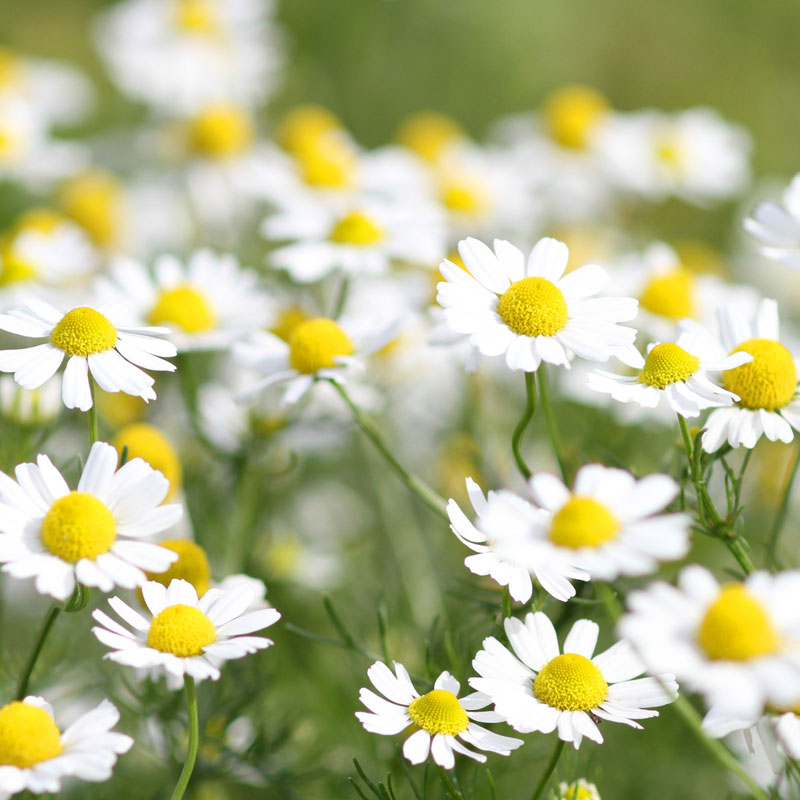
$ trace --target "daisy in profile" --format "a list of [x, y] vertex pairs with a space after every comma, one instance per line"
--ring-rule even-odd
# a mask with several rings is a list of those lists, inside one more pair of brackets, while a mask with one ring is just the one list
[[763, 434], [770, 441], [792, 442], [795, 430], [800, 430], [800, 400], [797, 396], [798, 371], [795, 358], [780, 341], [778, 308], [776, 300], [764, 299], [753, 317], [747, 319], [738, 308], [720, 307], [719, 314], [722, 343], [732, 354], [747, 353], [753, 357], [749, 363], [723, 373], [722, 382], [726, 389], [736, 394], [739, 399], [729, 408], [716, 409], [709, 415], [702, 441], [703, 447], [707, 452], [715, 452], [727, 441], [730, 446], [752, 448]]
[[524, 621], [507, 617], [503, 625], [511, 646], [510, 650], [493, 637], [487, 637], [473, 661], [473, 667], [480, 676], [469, 680], [470, 685], [490, 698], [497, 713], [517, 731], [549, 733], [557, 730], [559, 738], [578, 749], [583, 737], [602, 744], [603, 738], [597, 723], [601, 721], [617, 722], [641, 729], [636, 720], [654, 717], [659, 713], [652, 708], [668, 704], [676, 698], [678, 687], [671, 675], [637, 678], [646, 668], [625, 640], [594, 656], [599, 630], [597, 623], [583, 619], [574, 623], [560, 652], [556, 631], [548, 617], [541, 612], [527, 614]]
[[94, 405], [89, 373], [103, 391], [126, 393], [148, 401], [156, 398], [154, 379], [139, 368], [174, 372], [175, 366], [163, 358], [177, 355], [174, 345], [158, 337], [168, 333], [170, 329], [161, 327], [128, 327], [123, 324], [116, 313], [100, 311], [90, 306], [77, 307], [65, 313], [40, 300], [29, 299], [24, 307], [0, 315], [0, 330], [31, 338], [47, 339], [35, 346], [10, 350], [0, 350], [0, 372], [14, 372], [14, 379], [25, 389], [36, 389], [54, 375], [66, 356], [67, 362], [62, 380], [62, 399], [66, 407], [87, 411]]
[[781, 262], [795, 269], [800, 269], [800, 173], [792, 179], [784, 192], [781, 204], [770, 201], [760, 202], [744, 221], [744, 229], [763, 246], [759, 249], [764, 256]]
[[119, 720], [119, 711], [110, 701], [104, 700], [95, 708], [84, 714], [62, 732], [56, 724], [53, 707], [41, 697], [28, 695], [21, 701], [14, 701], [0, 708], [0, 795], [5, 798], [23, 791], [35, 794], [55, 794], [61, 791], [63, 777], [75, 777], [88, 782], [101, 782], [110, 779], [118, 755], [129, 751], [135, 741], [130, 737], [112, 730]]
[[122, 665], [147, 669], [155, 677], [166, 672], [171, 687], [180, 688], [185, 674], [197, 680], [211, 679], [216, 681], [220, 676], [220, 666], [225, 660], [236, 659], [269, 647], [274, 643], [265, 637], [248, 635], [272, 625], [280, 619], [280, 613], [275, 608], [266, 608], [246, 613], [254, 598], [253, 589], [245, 583], [238, 583], [228, 590], [210, 589], [199, 599], [195, 588], [185, 580], [172, 580], [168, 588], [155, 581], [148, 581], [141, 587], [148, 614], [144, 616], [117, 597], [110, 598], [109, 605], [132, 630], [126, 628], [97, 608], [92, 614], [99, 625], [91, 630], [101, 642], [113, 650], [105, 656]]
[[167, 479], [138, 458], [132, 459], [117, 471], [117, 452], [111, 445], [97, 441], [92, 447], [76, 489], [72, 490], [47, 456], [39, 455], [36, 463], [22, 463], [15, 468], [16, 481], [0, 472], [0, 558], [4, 572], [16, 578], [35, 578], [37, 591], [63, 601], [70, 597], [76, 582], [108, 592], [116, 586], [130, 589], [141, 585], [145, 579], [144, 570], [163, 571], [178, 557], [174, 552], [142, 540], [168, 528], [177, 522], [183, 512], [180, 504], [161, 506], [169, 488]]
[[711, 735], [719, 736], [753, 725], [767, 708], [792, 709], [800, 700], [800, 654], [795, 646], [800, 636], [800, 572], [792, 571], [772, 575], [756, 571], [743, 581], [720, 584], [707, 569], [698, 565], [691, 565], [680, 572], [677, 588], [660, 581], [627, 595], [629, 612], [620, 621], [619, 630], [632, 644], [651, 670], [672, 672], [689, 688], [703, 694], [709, 709], [703, 724]]
[[672, 410], [683, 417], [696, 417], [703, 409], [719, 406], [729, 406], [739, 399], [738, 395], [719, 386], [709, 379], [707, 372], [732, 370], [753, 360], [747, 352], [736, 352], [729, 355], [704, 327], [689, 320], [682, 320], [679, 326], [679, 335], [676, 342], [665, 342], [649, 345], [646, 358], [634, 350], [626, 351], [624, 356], [628, 365], [638, 372], [634, 375], [621, 375], [600, 370], [596, 370], [589, 374], [587, 382], [591, 389], [610, 395], [613, 399], [623, 403], [634, 402], [646, 408], [656, 408], [663, 397]]
[[632, 298], [595, 297], [609, 281], [608, 273], [599, 265], [586, 265], [565, 275], [569, 253], [565, 243], [549, 238], [541, 239], [526, 260], [521, 251], [506, 241], [495, 240], [494, 251], [476, 239], [468, 238], [459, 242], [459, 253], [466, 269], [446, 260], [439, 266], [445, 281], [438, 283], [438, 302], [444, 309], [445, 322], [455, 332], [465, 337], [483, 356], [502, 356], [511, 370], [536, 371], [543, 361], [568, 368], [573, 354], [594, 361], [605, 361], [619, 349], [632, 346], [636, 331], [617, 323], [635, 318], [638, 302]]
[[523, 740], [497, 735], [473, 721], [496, 722], [503, 718], [491, 711], [478, 711], [489, 704], [489, 698], [477, 691], [459, 699], [460, 683], [447, 672], [442, 672], [435, 682], [433, 690], [423, 695], [419, 695], [402, 663], [394, 662], [394, 674], [383, 662], [376, 662], [366, 671], [370, 681], [383, 697], [366, 688], [360, 689], [359, 700], [370, 710], [356, 712], [356, 716], [368, 732], [390, 736], [412, 729], [402, 748], [404, 757], [413, 764], [421, 764], [431, 756], [435, 764], [450, 770], [455, 766], [455, 753], [461, 754], [482, 763], [486, 761], [486, 756], [471, 749], [464, 745], [506, 756], [523, 744]]

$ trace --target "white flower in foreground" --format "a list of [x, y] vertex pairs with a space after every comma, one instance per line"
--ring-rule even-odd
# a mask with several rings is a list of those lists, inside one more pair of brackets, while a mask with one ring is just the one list
[[677, 341], [649, 345], [646, 359], [632, 350], [626, 353], [627, 363], [639, 373], [635, 375], [621, 375], [596, 369], [588, 376], [587, 383], [591, 389], [608, 394], [620, 403], [635, 402], [646, 408], [656, 408], [663, 396], [672, 410], [684, 417], [696, 417], [704, 409], [717, 406], [731, 406], [739, 396], [713, 383], [707, 376], [706, 372], [730, 370], [752, 361], [752, 356], [742, 351], [728, 355], [703, 326], [688, 320], [681, 320]]
[[118, 754], [126, 753], [133, 744], [133, 738], [111, 730], [119, 720], [119, 712], [111, 702], [104, 700], [94, 709], [84, 714], [63, 732], [57, 727], [51, 705], [39, 696], [27, 696], [21, 701], [14, 701], [0, 708], [0, 796], [5, 798], [26, 790], [34, 794], [54, 794], [60, 792], [62, 779], [73, 776], [89, 782], [100, 782], [110, 779]]
[[645, 667], [626, 641], [620, 641], [602, 653], [594, 655], [599, 629], [596, 623], [585, 619], [576, 621], [566, 638], [560, 654], [555, 628], [544, 612], [528, 613], [524, 622], [515, 618], [506, 618], [504, 625], [513, 653], [494, 637], [487, 637], [473, 661], [473, 667], [481, 677], [468, 680], [471, 686], [490, 697], [498, 713], [517, 731], [550, 733], [557, 729], [559, 738], [578, 749], [584, 737], [599, 743], [604, 742], [597, 723], [602, 720], [642, 728], [635, 720], [658, 716], [652, 708], [670, 703], [676, 698], [678, 687], [671, 675], [633, 679], [645, 672]]
[[103, 391], [126, 393], [148, 401], [156, 398], [153, 379], [139, 367], [155, 370], [174, 371], [176, 367], [162, 358], [176, 355], [175, 345], [157, 337], [170, 332], [166, 327], [124, 327], [115, 313], [104, 314], [90, 306], [77, 307], [65, 313], [40, 300], [28, 299], [25, 308], [15, 309], [0, 315], [0, 330], [32, 338], [47, 338], [46, 342], [31, 347], [0, 351], [0, 372], [14, 372], [14, 379], [25, 389], [36, 389], [56, 373], [64, 358], [68, 358], [62, 381], [62, 398], [66, 407], [88, 411], [93, 403], [89, 372]]
[[60, 600], [69, 598], [77, 582], [108, 592], [116, 586], [135, 588], [145, 581], [144, 570], [162, 572], [178, 557], [175, 553], [141, 539], [163, 531], [177, 522], [183, 510], [179, 504], [160, 506], [170, 488], [167, 479], [139, 458], [133, 458], [117, 471], [117, 451], [109, 444], [96, 442], [92, 448], [75, 491], [71, 491], [65, 480], [46, 455], [39, 455], [36, 463], [22, 463], [15, 468], [16, 481], [0, 472], [0, 562], [4, 562], [3, 571], [16, 578], [36, 578], [36, 590]]
[[719, 316], [722, 343], [732, 354], [744, 352], [754, 357], [749, 363], [722, 374], [722, 384], [739, 397], [732, 407], [713, 411], [706, 422], [702, 443], [706, 451], [715, 453], [726, 441], [734, 448], [740, 446], [752, 449], [762, 434], [772, 441], [792, 442], [795, 430], [800, 430], [800, 400], [797, 396], [798, 373], [796, 360], [787, 348], [780, 343], [778, 306], [775, 300], [766, 299], [761, 302], [755, 317], [747, 319], [738, 308], [720, 307]]
[[605, 361], [619, 349], [632, 346], [636, 330], [616, 324], [633, 319], [637, 312], [637, 302], [634, 298], [593, 297], [605, 287], [610, 277], [601, 266], [589, 264], [564, 275], [568, 259], [568, 248], [563, 242], [547, 238], [539, 241], [526, 261], [521, 251], [506, 241], [494, 240], [494, 252], [477, 239], [467, 238], [459, 242], [459, 252], [466, 269], [446, 260], [439, 266], [445, 281], [439, 283], [437, 300], [444, 309], [445, 320], [452, 330], [464, 336], [485, 356], [504, 355], [507, 366], [513, 370], [536, 371], [543, 361], [568, 368], [573, 354], [594, 361]]
[[760, 251], [764, 256], [781, 262], [795, 269], [800, 269], [800, 173], [791, 180], [783, 195], [782, 205], [769, 201], [760, 203], [744, 221], [744, 228], [750, 235], [762, 244]]
[[451, 770], [455, 764], [455, 752], [467, 756], [479, 762], [486, 762], [486, 756], [468, 749], [465, 744], [485, 751], [508, 755], [523, 744], [523, 740], [498, 735], [472, 721], [497, 722], [503, 718], [491, 711], [478, 711], [490, 703], [487, 696], [477, 691], [459, 699], [460, 683], [447, 672], [442, 672], [436, 680], [433, 690], [420, 697], [402, 663], [394, 662], [394, 674], [383, 662], [375, 662], [367, 671], [370, 681], [383, 697], [366, 688], [360, 689], [359, 700], [371, 711], [356, 712], [356, 716], [367, 731], [382, 735], [395, 735], [412, 726], [416, 729], [404, 742], [403, 755], [413, 764], [422, 764], [431, 755], [435, 764]]
[[794, 707], [800, 700], [800, 655], [796, 646], [800, 633], [800, 572], [794, 571], [772, 575], [756, 571], [743, 581], [720, 585], [708, 570], [693, 564], [681, 571], [677, 588], [663, 582], [656, 582], [646, 589], [633, 592], [627, 598], [630, 612], [620, 620], [619, 630], [632, 644], [651, 670], [669, 670], [689, 688], [703, 693], [709, 709], [703, 724], [711, 735], [720, 736], [755, 723], [767, 707], [785, 709]]
[[226, 660], [236, 659], [273, 645], [273, 641], [264, 637], [247, 635], [272, 625], [280, 619], [280, 613], [275, 608], [266, 608], [245, 613], [254, 599], [254, 592], [250, 585], [239, 583], [228, 590], [210, 589], [199, 599], [193, 586], [185, 580], [173, 580], [168, 587], [153, 581], [146, 582], [141, 590], [149, 613], [147, 618], [116, 597], [109, 598], [109, 605], [133, 630], [128, 630], [99, 609], [93, 611], [93, 618], [102, 626], [91, 629], [99, 640], [114, 650], [105, 657], [125, 666], [148, 669], [155, 677], [164, 672], [181, 686], [185, 674], [197, 680], [209, 679], [216, 680], [220, 677], [219, 665]]

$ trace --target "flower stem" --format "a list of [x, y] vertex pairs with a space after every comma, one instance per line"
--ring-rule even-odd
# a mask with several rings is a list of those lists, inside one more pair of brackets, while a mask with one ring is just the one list
[[548, 763], [532, 796], [531, 800], [538, 800], [542, 796], [547, 785], [554, 771], [562, 753], [565, 743], [563, 740], [559, 739]]
[[26, 663], [17, 685], [16, 699], [21, 700], [27, 695], [30, 678], [48, 635], [56, 620], [62, 610], [62, 606], [57, 602], [53, 601], [44, 619], [35, 644], [33, 649]]
[[541, 364], [537, 371], [539, 382], [539, 390], [542, 408], [545, 418], [546, 425], [562, 478], [565, 484], [569, 485], [569, 478], [565, 463], [562, 454], [562, 448], [560, 436], [556, 424], [551, 404], [549, 380], [545, 364]]
[[189, 721], [189, 739], [186, 757], [180, 776], [171, 796], [170, 800], [180, 800], [183, 796], [193, 772], [197, 754], [199, 741], [199, 732], [197, 700], [194, 679], [186, 674], [184, 679]]
[[514, 430], [512, 436], [511, 445], [514, 458], [517, 466], [523, 477], [527, 480], [531, 477], [532, 473], [521, 454], [520, 449], [521, 441], [526, 429], [533, 417], [535, 412], [537, 399], [535, 378], [535, 374], [527, 371], [524, 375], [526, 394], [526, 405], [522, 416]]
[[464, 800], [463, 796], [460, 791], [456, 788], [446, 770], [442, 767], [438, 765], [438, 770], [440, 777], [441, 783], [447, 794], [452, 800]]
[[95, 400], [94, 381], [90, 374], [89, 379], [89, 384], [92, 401], [92, 405], [88, 410], [88, 421], [90, 445], [93, 445], [98, 439], [98, 431], [97, 412]]
[[797, 453], [786, 481], [783, 492], [780, 504], [774, 520], [768, 545], [767, 552], [767, 563], [770, 568], [775, 568], [777, 565], [777, 548], [780, 535], [788, 513], [792, 487], [800, 464], [800, 446], [798, 446]]

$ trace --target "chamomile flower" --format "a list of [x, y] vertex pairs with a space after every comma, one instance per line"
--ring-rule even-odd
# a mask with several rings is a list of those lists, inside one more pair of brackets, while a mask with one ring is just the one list
[[484, 638], [483, 647], [473, 659], [473, 667], [480, 677], [469, 679], [470, 686], [490, 697], [497, 713], [517, 731], [550, 733], [557, 730], [559, 738], [578, 749], [583, 737], [602, 744], [603, 738], [597, 723], [601, 721], [617, 722], [641, 729], [636, 720], [658, 716], [653, 708], [671, 703], [677, 695], [677, 685], [671, 675], [638, 678], [645, 670], [645, 666], [623, 639], [600, 654], [594, 656], [599, 630], [597, 623], [583, 619], [574, 623], [560, 652], [555, 627], [543, 612], [527, 613], [524, 622], [516, 618], [505, 618], [504, 627], [511, 646], [511, 651], [493, 637]]
[[490, 722], [501, 721], [501, 717], [490, 711], [478, 711], [489, 704], [489, 698], [477, 691], [459, 699], [460, 683], [447, 672], [442, 672], [435, 682], [433, 690], [423, 695], [416, 690], [406, 669], [401, 663], [394, 662], [394, 674], [383, 662], [376, 662], [366, 671], [370, 681], [383, 697], [366, 688], [360, 690], [359, 699], [369, 712], [356, 711], [356, 716], [367, 731], [381, 735], [395, 735], [413, 726], [414, 731], [405, 741], [402, 749], [404, 757], [413, 764], [422, 764], [430, 755], [436, 764], [447, 769], [454, 768], [456, 752], [482, 763], [486, 761], [486, 756], [464, 746], [469, 745], [480, 750], [508, 755], [523, 744], [523, 740], [497, 735], [473, 721]]
[[702, 443], [706, 452], [716, 452], [726, 441], [733, 447], [753, 448], [762, 434], [772, 441], [792, 442], [795, 430], [800, 430], [800, 400], [797, 396], [798, 371], [795, 358], [779, 340], [779, 315], [776, 300], [763, 299], [755, 315], [749, 319], [737, 309], [729, 307], [720, 308], [719, 315], [722, 344], [733, 354], [745, 352], [754, 357], [749, 363], [723, 373], [722, 382], [726, 389], [736, 394], [739, 398], [732, 407], [713, 410], [706, 422]]
[[182, 684], [185, 674], [197, 680], [209, 679], [216, 680], [220, 677], [220, 666], [225, 660], [236, 659], [269, 647], [273, 642], [265, 637], [248, 635], [272, 625], [280, 619], [280, 613], [272, 607], [245, 613], [253, 600], [253, 589], [242, 582], [227, 590], [210, 589], [199, 600], [196, 589], [185, 580], [173, 580], [168, 587], [152, 580], [142, 585], [142, 593], [149, 614], [144, 616], [116, 597], [109, 599], [110, 607], [134, 630], [129, 630], [98, 609], [93, 612], [93, 617], [100, 624], [91, 630], [101, 642], [113, 649], [105, 657], [125, 666], [148, 669], [155, 677], [165, 671], [173, 686]]
[[760, 203], [743, 222], [745, 230], [762, 245], [761, 253], [767, 257], [781, 262], [795, 269], [800, 269], [800, 174], [797, 174], [784, 192], [781, 205], [770, 201]]
[[558, 786], [558, 792], [556, 796], [556, 800], [602, 800], [595, 784], [588, 782], [585, 778], [581, 778], [571, 783], [560, 782]]
[[72, 490], [46, 455], [39, 455], [36, 463], [22, 463], [15, 468], [16, 481], [0, 472], [0, 509], [2, 513], [0, 540], [0, 562], [4, 563], [2, 571], [16, 578], [36, 578], [36, 590], [60, 600], [69, 598], [77, 582], [109, 593], [116, 585], [132, 589], [145, 581], [144, 570], [163, 571], [177, 558], [176, 553], [142, 540], [168, 528], [180, 519], [182, 508], [178, 505], [160, 506], [170, 486], [165, 478], [140, 459], [133, 459], [117, 470], [117, 452], [111, 445], [97, 441], [92, 447], [76, 489]]
[[440, 268], [445, 280], [438, 284], [438, 299], [449, 327], [463, 336], [485, 356], [504, 355], [507, 366], [513, 370], [536, 371], [543, 361], [568, 368], [573, 355], [597, 361], [605, 361], [620, 348], [632, 346], [636, 330], [617, 324], [636, 317], [637, 301], [632, 298], [594, 297], [608, 283], [609, 275], [599, 265], [586, 265], [564, 276], [569, 254], [564, 242], [546, 238], [539, 241], [526, 261], [521, 251], [506, 241], [495, 239], [494, 252], [477, 239], [469, 238], [459, 242], [459, 252], [467, 269], [445, 260]]
[[736, 352], [729, 355], [703, 326], [684, 319], [679, 326], [679, 335], [676, 342], [665, 342], [649, 345], [646, 359], [635, 350], [625, 351], [626, 363], [638, 372], [634, 375], [623, 375], [597, 370], [589, 374], [587, 382], [591, 389], [608, 394], [614, 399], [622, 403], [634, 402], [646, 408], [656, 408], [663, 397], [672, 410], [684, 417], [697, 417], [703, 409], [718, 406], [729, 406], [739, 399], [738, 395], [712, 382], [706, 372], [732, 370], [753, 360], [749, 353]]
[[14, 379], [25, 389], [37, 389], [56, 373], [64, 358], [68, 358], [62, 381], [62, 399], [66, 407], [88, 411], [93, 404], [89, 373], [101, 389], [108, 392], [123, 392], [149, 401], [156, 398], [153, 379], [139, 367], [174, 372], [175, 366], [163, 359], [177, 354], [174, 345], [157, 337], [170, 332], [166, 327], [132, 327], [122, 324], [117, 311], [100, 311], [91, 306], [80, 306], [64, 313], [44, 301], [29, 299], [25, 307], [0, 314], [0, 329], [26, 337], [48, 339], [32, 347], [0, 351], [0, 372], [14, 372]]
[[57, 725], [52, 706], [40, 696], [27, 696], [21, 701], [15, 701], [0, 707], [0, 796], [6, 798], [26, 790], [33, 794], [54, 794], [60, 792], [63, 777], [76, 777], [88, 782], [101, 782], [109, 779], [119, 754], [126, 753], [133, 745], [133, 738], [112, 730], [119, 720], [119, 712], [111, 702], [104, 700], [95, 708], [80, 717], [62, 732]]
[[719, 736], [754, 724], [766, 708], [791, 708], [800, 701], [800, 656], [795, 645], [800, 635], [800, 573], [795, 571], [772, 575], [757, 571], [741, 582], [719, 583], [706, 568], [693, 564], [680, 573], [677, 588], [661, 581], [627, 595], [629, 613], [621, 618], [619, 630], [629, 640], [651, 670], [669, 670], [689, 688], [703, 693], [709, 709], [703, 724], [712, 735]]

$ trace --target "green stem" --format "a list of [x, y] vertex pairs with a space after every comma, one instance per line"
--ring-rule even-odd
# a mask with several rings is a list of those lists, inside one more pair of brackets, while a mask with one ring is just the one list
[[532, 796], [531, 800], [539, 800], [543, 793], [552, 775], [561, 756], [565, 743], [563, 740], [559, 739], [548, 763]]
[[194, 679], [187, 675], [184, 677], [189, 721], [189, 739], [186, 757], [180, 776], [171, 796], [170, 800], [180, 800], [183, 796], [193, 772], [197, 754], [199, 741], [199, 732], [197, 700]]
[[57, 602], [53, 602], [44, 619], [37, 638], [34, 648], [29, 656], [17, 685], [16, 699], [21, 700], [27, 695], [30, 678], [48, 635], [56, 620], [62, 610], [62, 606]]
[[549, 380], [545, 364], [541, 364], [537, 372], [539, 380], [539, 390], [542, 408], [545, 418], [546, 425], [562, 478], [565, 484], [569, 485], [569, 478], [565, 463], [562, 454], [562, 446], [560, 436], [556, 424], [552, 408], [550, 392]]
[[767, 563], [769, 567], [774, 569], [777, 565], [777, 552], [778, 542], [782, 529], [787, 517], [793, 484], [800, 464], [800, 444], [797, 449], [797, 453], [786, 481], [783, 492], [780, 504], [774, 520], [768, 545], [767, 552]]
[[521, 441], [525, 431], [535, 413], [537, 397], [536, 392], [535, 373], [530, 372], [526, 372], [524, 376], [526, 393], [526, 405], [522, 416], [514, 430], [512, 436], [511, 445], [514, 458], [518, 468], [523, 477], [527, 480], [531, 477], [532, 473], [521, 454], [520, 449]]
[[340, 395], [349, 407], [357, 424], [365, 435], [373, 444], [396, 474], [417, 497], [430, 508], [446, 520], [450, 520], [446, 508], [446, 501], [420, 478], [406, 470], [392, 454], [383, 438], [372, 420], [363, 413], [352, 401], [343, 386], [337, 382], [331, 381], [332, 385]]
[[438, 770], [443, 787], [448, 795], [453, 800], [464, 800], [463, 796], [454, 785], [447, 772], [443, 767], [438, 766]]
[[336, 320], [341, 316], [345, 306], [349, 292], [351, 280], [347, 275], [342, 274], [336, 292], [332, 308], [331, 319]]
[[90, 446], [94, 444], [99, 439], [98, 432], [97, 412], [96, 408], [94, 386], [94, 381], [90, 374], [89, 379], [90, 394], [92, 399], [92, 404], [88, 411], [88, 422], [89, 430]]

